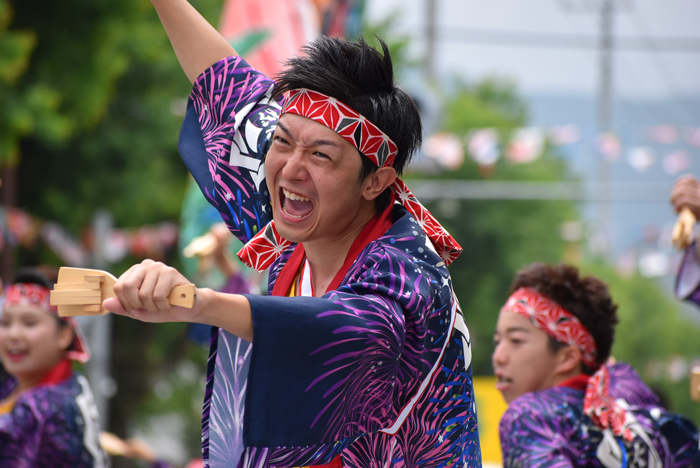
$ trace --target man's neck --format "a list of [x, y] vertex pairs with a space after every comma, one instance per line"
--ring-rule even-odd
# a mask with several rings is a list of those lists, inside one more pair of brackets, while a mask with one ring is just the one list
[[577, 376], [582, 373], [581, 367], [577, 366], [576, 368], [568, 372], [564, 373], [559, 373], [553, 376], [550, 382], [552, 384], [547, 387], [554, 387], [558, 386], [564, 382]]
[[376, 214], [374, 210], [369, 210], [358, 216], [352, 224], [341, 237], [330, 239], [323, 239], [314, 241], [304, 242], [303, 244], [307, 260], [310, 265], [314, 288], [314, 296], [319, 297], [323, 296], [336, 275], [343, 265], [350, 249], [355, 240], [367, 224]]

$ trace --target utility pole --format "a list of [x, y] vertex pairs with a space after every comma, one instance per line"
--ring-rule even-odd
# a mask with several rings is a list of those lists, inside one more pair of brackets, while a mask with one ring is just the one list
[[[599, 55], [600, 76], [598, 106], [599, 134], [602, 135], [612, 131], [612, 92], [613, 70], [613, 28], [614, 0], [602, 0], [600, 11], [600, 48]], [[603, 236], [604, 241], [601, 247], [602, 253], [607, 253], [609, 244], [610, 224], [610, 205], [602, 202], [599, 207], [599, 215], [598, 226]], [[604, 156], [599, 158], [599, 173], [601, 194], [604, 199], [608, 198], [610, 187], [610, 163]]]
[[[112, 313], [97, 317], [93, 317], [91, 324], [91, 338], [90, 343], [92, 355], [87, 364], [88, 377], [92, 387], [99, 414], [101, 428], [108, 429], [109, 419], [109, 401], [116, 391], [116, 385], [110, 373], [111, 361]], [[103, 270], [109, 268], [105, 253], [107, 244], [113, 225], [112, 215], [106, 210], [98, 210], [93, 219], [93, 228], [94, 242], [92, 263], [94, 268]]]
[[429, 82], [433, 82], [435, 79], [435, 61], [436, 39], [436, 20], [437, 0], [426, 0], [426, 14], [425, 37], [425, 77]]
[[[595, 5], [595, 11], [599, 16], [599, 60], [598, 109], [598, 132], [600, 137], [609, 133], [614, 129], [612, 112], [613, 104], [613, 71], [614, 49], [614, 14], [622, 8], [631, 6], [630, 2], [623, 0], [599, 0], [592, 2], [577, 0], [559, 0], [565, 10], [572, 12], [591, 12], [591, 4]], [[596, 224], [597, 234], [603, 241], [597, 246], [597, 251], [604, 254], [608, 253], [610, 230], [610, 203], [601, 202], [598, 208]], [[598, 151], [596, 155], [598, 159], [598, 181], [597, 188], [600, 192], [600, 200], [610, 200], [610, 161]]]

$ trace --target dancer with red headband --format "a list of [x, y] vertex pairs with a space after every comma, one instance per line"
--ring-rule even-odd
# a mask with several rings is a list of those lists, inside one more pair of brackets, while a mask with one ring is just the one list
[[149, 260], [132, 267], [115, 284], [116, 298], [104, 302], [107, 309], [145, 321], [194, 321], [213, 325], [203, 424], [204, 466], [279, 467], [326, 465], [337, 467], [404, 467], [481, 466], [471, 371], [470, 338], [446, 267], [462, 250], [397, 177], [421, 143], [421, 120], [413, 100], [394, 84], [392, 64], [386, 44], [379, 53], [362, 40], [356, 43], [323, 37], [311, 44], [274, 81], [255, 70], [184, 0], [152, 0], [186, 74], [194, 84], [179, 142], [181, 156], [209, 202], [218, 209], [230, 230], [247, 244], [238, 256], [259, 271], [268, 268], [270, 297], [223, 294], [199, 288], [193, 310], [171, 307], [164, 299], [174, 286], [188, 281], [174, 269]]
[[34, 270], [25, 270], [5, 291], [5, 300], [0, 321], [0, 357], [5, 371], [0, 376], [0, 467], [26, 467], [91, 468], [107, 467], [106, 455], [100, 447], [97, 411], [92, 394], [86, 379], [72, 370], [71, 361], [85, 363], [90, 357], [78, 324], [71, 318], [60, 318], [55, 307], [49, 305], [50, 284], [44, 276]]
[[518, 272], [512, 286], [513, 293], [501, 310], [494, 337], [495, 349], [492, 359], [500, 390], [509, 406], [500, 423], [500, 435], [505, 467], [584, 467], [588, 466], [657, 468], [690, 466], [698, 448], [698, 430], [689, 420], [666, 411], [655, 394], [645, 385], [630, 365], [622, 363], [608, 364], [617, 322], [616, 308], [605, 284], [593, 277], [581, 277], [574, 266], [533, 264]]

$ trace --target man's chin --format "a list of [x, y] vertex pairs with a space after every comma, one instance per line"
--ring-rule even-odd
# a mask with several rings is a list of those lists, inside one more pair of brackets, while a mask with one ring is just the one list
[[295, 243], [302, 243], [306, 240], [306, 236], [298, 230], [291, 228], [283, 221], [275, 220], [275, 227], [278, 233], [285, 239], [290, 242]]

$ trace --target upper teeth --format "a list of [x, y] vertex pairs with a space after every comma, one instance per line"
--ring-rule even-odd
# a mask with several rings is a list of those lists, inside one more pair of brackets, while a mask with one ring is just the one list
[[306, 201], [310, 201], [310, 199], [306, 198], [294, 193], [290, 192], [285, 189], [283, 189], [283, 193], [288, 199], [295, 200]]

